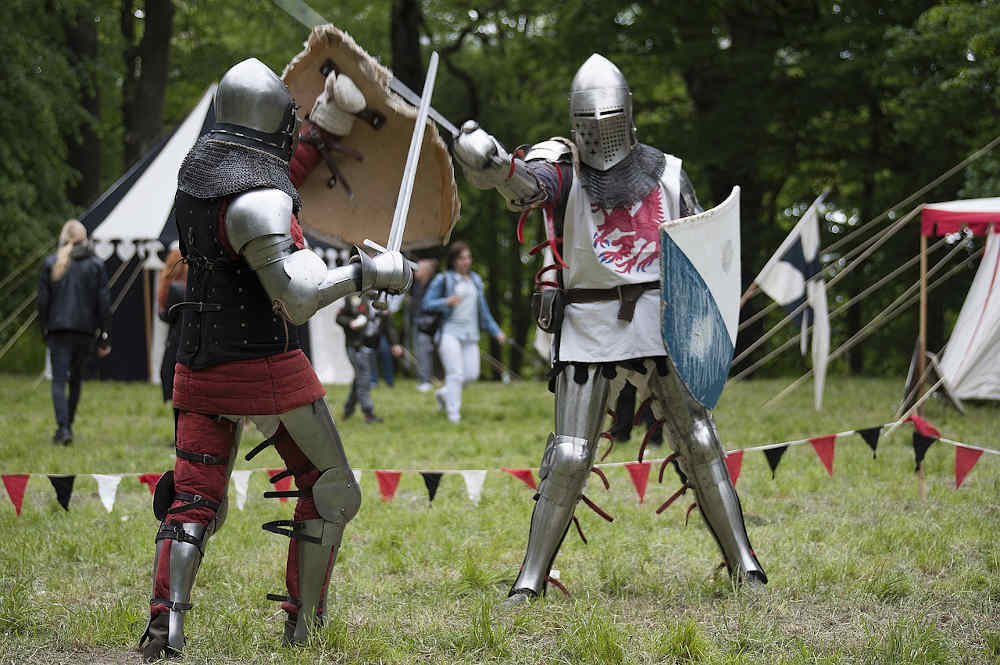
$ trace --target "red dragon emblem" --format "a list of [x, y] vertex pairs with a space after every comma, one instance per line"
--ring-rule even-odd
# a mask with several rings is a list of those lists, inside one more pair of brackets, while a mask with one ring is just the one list
[[660, 256], [658, 226], [664, 219], [661, 188], [657, 186], [641, 201], [628, 208], [615, 208], [609, 211], [593, 206], [593, 211], [600, 211], [604, 218], [604, 222], [598, 225], [593, 240], [594, 248], [607, 248], [606, 251], [599, 251], [598, 256], [602, 263], [611, 264], [617, 273], [630, 273], [634, 271], [643, 271]]

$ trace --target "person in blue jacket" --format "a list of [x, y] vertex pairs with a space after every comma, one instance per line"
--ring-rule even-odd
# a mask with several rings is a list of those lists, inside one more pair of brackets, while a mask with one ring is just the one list
[[502, 345], [507, 338], [492, 316], [484, 298], [484, 286], [481, 277], [471, 270], [471, 250], [464, 241], [456, 241], [449, 246], [447, 260], [448, 270], [435, 276], [429, 285], [423, 301], [423, 310], [429, 312], [443, 312], [445, 317], [439, 333], [438, 353], [445, 371], [445, 385], [434, 393], [440, 407], [445, 411], [450, 422], [458, 423], [460, 419], [462, 384], [476, 380], [480, 373], [479, 330], [484, 329]]

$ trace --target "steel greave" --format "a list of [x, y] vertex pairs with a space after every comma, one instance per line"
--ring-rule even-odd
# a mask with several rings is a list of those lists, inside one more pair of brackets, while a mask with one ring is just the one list
[[586, 383], [580, 384], [573, 379], [575, 368], [567, 367], [556, 379], [555, 425], [557, 430], [549, 437], [539, 473], [540, 481], [536, 505], [532, 515], [527, 548], [521, 570], [512, 587], [512, 593], [521, 590], [529, 590], [537, 595], [542, 593], [555, 557], [567, 531], [587, 480], [596, 453], [598, 432], [609, 392], [609, 381], [601, 375], [599, 367], [589, 367]]
[[679, 463], [690, 487], [694, 490], [699, 511], [722, 552], [730, 574], [740, 580], [750, 578], [766, 583], [767, 578], [750, 545], [740, 502], [725, 463], [725, 455], [710, 412], [689, 394], [671, 363], [667, 377], [651, 377], [650, 386], [657, 398], [653, 411], [660, 410], [672, 446], [679, 455]]
[[[180, 541], [172, 540], [170, 544], [169, 561], [170, 589], [168, 599], [175, 603], [189, 603], [192, 589], [203, 556], [196, 545]], [[169, 628], [167, 646], [178, 652], [182, 652], [185, 646], [184, 625], [184, 611], [169, 609]], [[208, 535], [206, 525], [195, 523], [184, 523], [179, 525], [186, 533], [200, 540], [203, 548], [207, 545]]]
[[294, 630], [288, 638], [291, 642], [300, 644], [306, 642], [310, 631], [322, 620], [325, 609], [329, 575], [334, 563], [340, 546], [345, 524], [341, 523], [326, 522], [322, 519], [304, 520], [298, 530], [303, 534], [322, 539], [322, 545], [302, 540], [294, 540], [293, 544], [297, 549], [297, 570], [299, 590], [299, 607]]

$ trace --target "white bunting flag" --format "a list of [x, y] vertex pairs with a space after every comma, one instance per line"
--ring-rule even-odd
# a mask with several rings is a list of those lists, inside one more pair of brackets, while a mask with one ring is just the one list
[[101, 501], [108, 512], [112, 511], [115, 502], [116, 492], [121, 479], [121, 475], [92, 474], [92, 477], [97, 481], [99, 494]]
[[358, 487], [360, 487], [361, 481], [362, 471], [360, 470], [353, 470], [352, 468], [352, 473], [354, 477], [356, 483]]
[[232, 472], [232, 479], [236, 494], [236, 504], [238, 509], [243, 510], [247, 499], [247, 493], [249, 478], [252, 472], [251, 470], [240, 470]]
[[483, 486], [486, 474], [486, 470], [469, 470], [460, 472], [464, 480], [468, 496], [470, 500], [477, 504], [480, 500]]

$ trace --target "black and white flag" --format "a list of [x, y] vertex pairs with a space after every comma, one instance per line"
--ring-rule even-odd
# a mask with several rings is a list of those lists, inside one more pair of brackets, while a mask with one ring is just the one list
[[814, 405], [817, 410], [821, 408], [830, 340], [830, 331], [825, 286], [820, 263], [820, 247], [819, 208], [825, 196], [826, 191], [816, 199], [782, 243], [754, 281], [760, 289], [790, 312], [805, 304], [799, 316], [801, 327], [801, 353], [806, 354], [809, 326], [812, 325], [812, 356], [814, 375]]

